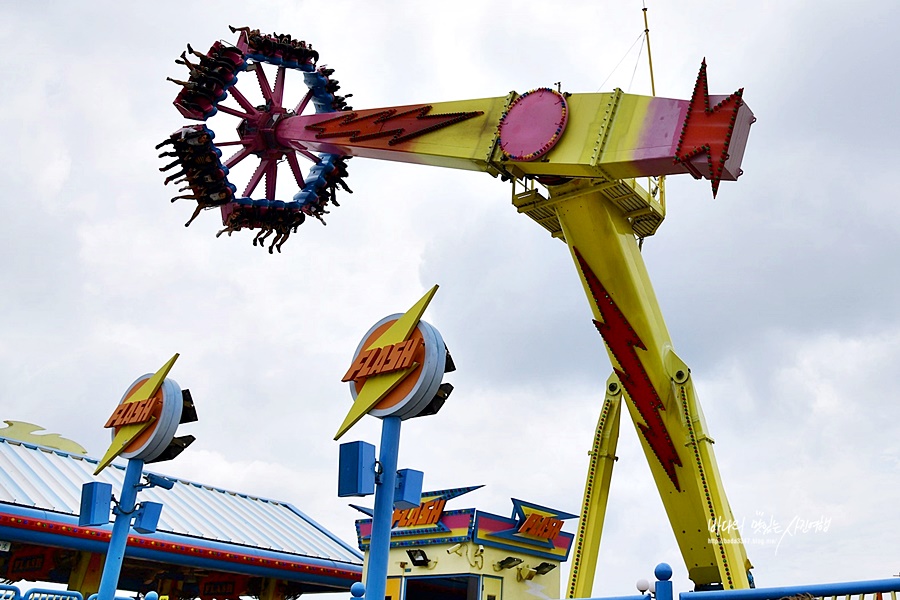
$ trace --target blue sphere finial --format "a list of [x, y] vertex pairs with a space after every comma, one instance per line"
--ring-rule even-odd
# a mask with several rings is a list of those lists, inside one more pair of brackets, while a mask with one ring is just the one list
[[351, 585], [350, 590], [351, 595], [355, 598], [361, 598], [365, 595], [366, 589], [363, 583], [358, 581]]
[[670, 565], [666, 563], [659, 563], [654, 570], [654, 574], [657, 579], [663, 581], [667, 581], [673, 576], [673, 571]]
[[144, 596], [144, 600], [157, 600], [159, 599], [159, 595], [158, 593], [154, 591], [150, 591]]

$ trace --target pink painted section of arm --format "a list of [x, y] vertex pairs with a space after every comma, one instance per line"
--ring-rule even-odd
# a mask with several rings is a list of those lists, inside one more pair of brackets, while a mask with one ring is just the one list
[[610, 141], [602, 158], [602, 168], [613, 178], [619, 179], [648, 176], [655, 176], [688, 172], [683, 166], [676, 164], [674, 159], [679, 133], [690, 105], [689, 101], [665, 98], [649, 98], [645, 110], [634, 110], [630, 116], [619, 113], [614, 124]]
[[[645, 111], [635, 111], [627, 122], [616, 121], [613, 132], [637, 130], [635, 137], [624, 135], [618, 149], [608, 147], [603, 157], [602, 166], [607, 173], [618, 179], [688, 173], [688, 168], [674, 161], [679, 138], [691, 101], [656, 97], [650, 98]], [[740, 167], [749, 134], [750, 125], [754, 120], [753, 113], [744, 103], [739, 110], [729, 149], [729, 157], [722, 176], [723, 180], [736, 180], [741, 171]], [[710, 177], [706, 154], [691, 159], [692, 166], [704, 177]], [[710, 104], [714, 105], [728, 96], [710, 96]], [[724, 136], [725, 130], [710, 133]]]

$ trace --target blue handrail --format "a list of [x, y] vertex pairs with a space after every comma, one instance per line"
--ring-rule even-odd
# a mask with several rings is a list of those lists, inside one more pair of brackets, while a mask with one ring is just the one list
[[900, 591], [900, 578], [823, 584], [815, 584], [780, 587], [737, 590], [723, 590], [700, 592], [683, 592], [679, 594], [679, 600], [775, 600], [786, 597], [807, 594], [817, 598], [869, 594]]
[[47, 589], [41, 588], [32, 588], [23, 594], [23, 600], [83, 600], [82, 594], [76, 591]]
[[[116, 596], [115, 595], [114, 600], [135, 600], [134, 598], [130, 597], [122, 597]], [[99, 593], [94, 593], [89, 596], [87, 600], [97, 600]]]
[[[799, 596], [810, 596], [814, 598], [846, 597], [855, 596], [861, 597], [867, 594], [892, 593], [900, 592], [900, 578], [896, 577], [888, 579], [787, 586], [780, 587], [727, 590], [679, 592], [677, 600], [777, 600]], [[662, 563], [655, 568], [655, 600], [674, 600], [671, 578], [672, 570], [669, 565]], [[648, 595], [642, 596], [628, 596], [590, 599], [595, 600], [648, 600]]]
[[3, 584], [0, 584], [0, 600], [21, 600], [21, 593], [19, 589], [15, 586]]

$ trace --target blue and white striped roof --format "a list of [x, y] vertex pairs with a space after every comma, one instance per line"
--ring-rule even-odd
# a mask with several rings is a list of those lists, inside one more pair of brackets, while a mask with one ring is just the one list
[[[140, 500], [161, 502], [165, 506], [156, 531], [177, 535], [339, 563], [355, 569], [362, 565], [362, 557], [356, 549], [342, 541], [290, 504], [225, 490], [197, 483], [172, 478], [176, 483], [172, 490], [150, 488], [141, 491]], [[99, 460], [19, 441], [0, 437], [0, 510], [4, 504], [78, 517], [81, 489], [85, 482], [98, 481], [110, 483], [115, 493], [121, 490], [125, 467], [112, 464], [97, 476], [92, 476]]]

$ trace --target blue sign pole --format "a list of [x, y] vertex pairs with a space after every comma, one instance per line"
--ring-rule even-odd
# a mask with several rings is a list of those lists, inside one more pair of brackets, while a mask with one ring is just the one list
[[380, 480], [376, 482], [375, 501], [372, 530], [369, 547], [367, 575], [365, 584], [367, 600], [384, 600], [385, 596], [393, 512], [394, 496], [397, 480], [397, 473], [401, 419], [395, 416], [387, 416], [382, 419], [382, 432], [379, 461], [381, 467]]
[[98, 600], [114, 600], [123, 561], [127, 539], [130, 529], [139, 489], [144, 461], [139, 459], [129, 459], [125, 474], [121, 495], [118, 505], [112, 511], [116, 515], [98, 592]]

